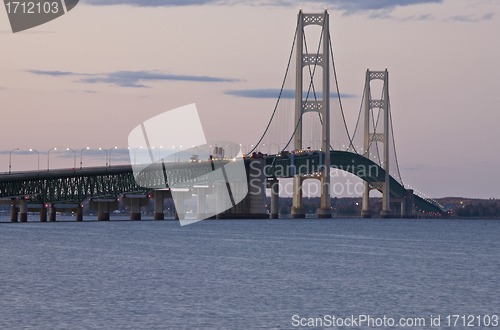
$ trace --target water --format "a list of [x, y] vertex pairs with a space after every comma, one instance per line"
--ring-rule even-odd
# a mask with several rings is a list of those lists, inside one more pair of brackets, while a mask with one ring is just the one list
[[[294, 220], [208, 220], [182, 227], [176, 221], [108, 222], [0, 223], [0, 329], [293, 329], [292, 317], [319, 318], [329, 315], [340, 317], [368, 315], [373, 318], [425, 318], [428, 330], [430, 316], [441, 316], [441, 328], [457, 329], [465, 327], [444, 327], [447, 315], [500, 315], [500, 225], [500, 221], [343, 219], [322, 220], [318, 219]], [[373, 329], [364, 325], [351, 329]]]

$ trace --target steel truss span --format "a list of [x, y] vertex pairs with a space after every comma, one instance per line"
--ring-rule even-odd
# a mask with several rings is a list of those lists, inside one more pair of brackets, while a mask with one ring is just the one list
[[59, 170], [43, 172], [33, 171], [34, 172], [15, 173], [7, 175], [0, 175], [0, 198], [11, 198], [23, 196], [34, 202], [81, 202], [87, 198], [98, 197], [116, 197], [122, 193], [127, 192], [144, 192], [144, 189], [136, 185], [130, 164], [125, 166], [101, 167], [73, 170]]

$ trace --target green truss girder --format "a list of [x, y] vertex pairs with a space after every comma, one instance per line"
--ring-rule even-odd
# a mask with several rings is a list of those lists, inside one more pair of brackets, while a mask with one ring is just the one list
[[[319, 171], [320, 159], [324, 156], [323, 152], [308, 152], [293, 154], [293, 167], [292, 164], [292, 154], [274, 156], [266, 158], [266, 174], [268, 177], [289, 178], [294, 174], [308, 174]], [[344, 151], [330, 151], [330, 166], [353, 174], [368, 182], [385, 182], [385, 170], [369, 159], [361, 155]], [[417, 195], [414, 195], [414, 201], [416, 209], [428, 212], [443, 213], [440, 207], [424, 199]], [[406, 194], [406, 189], [397, 181], [391, 175], [390, 180], [390, 197], [404, 197]]]

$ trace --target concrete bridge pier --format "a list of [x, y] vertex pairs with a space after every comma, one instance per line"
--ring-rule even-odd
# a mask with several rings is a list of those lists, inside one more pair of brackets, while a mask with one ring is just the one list
[[408, 218], [413, 218], [413, 196], [408, 194], [408, 190], [406, 194], [404, 197], [396, 198], [391, 198], [391, 214], [393, 217]]
[[291, 217], [294, 218], [305, 218], [305, 209], [303, 208], [302, 197], [302, 179], [300, 174], [297, 174], [293, 176], [293, 202], [291, 210]]
[[405, 209], [406, 207], [405, 198], [403, 198], [401, 203], [400, 204], [400, 213], [402, 219], [405, 215], [406, 210]]
[[152, 192], [152, 193], [154, 201], [154, 220], [164, 220], [163, 203], [164, 198], [163, 195], [163, 191], [159, 190], [156, 190]]
[[40, 222], [47, 222], [47, 208], [45, 204], [42, 204], [39, 211], [40, 213]]
[[24, 198], [19, 201], [20, 206], [19, 219], [20, 222], [27, 222], [28, 205], [28, 201]]
[[16, 203], [12, 204], [11, 209], [11, 222], [18, 222], [18, 210], [16, 204], [14, 204]]
[[56, 220], [56, 209], [55, 204], [51, 204], [49, 208], [49, 221], [51, 222], [55, 222]]
[[[322, 189], [321, 200], [321, 207], [317, 209], [317, 217], [320, 218], [331, 218], [332, 216], [332, 210], [330, 206], [330, 194], [329, 190], [330, 184], [330, 175], [325, 175], [323, 172], [320, 179]], [[329, 173], [329, 170], [324, 171]], [[330, 169], [329, 165], [327, 168]]]
[[406, 189], [405, 204], [405, 209], [404, 216], [408, 218], [413, 218], [414, 208], [414, 193], [413, 189]]
[[164, 220], [163, 203], [164, 199], [167, 198], [172, 198], [172, 196], [170, 190], [155, 190], [150, 193], [153, 197], [154, 201], [154, 220]]
[[271, 211], [270, 218], [273, 219], [278, 219], [279, 217], [279, 181], [276, 177], [272, 179], [267, 181], [268, 188], [272, 189], [271, 190]]
[[127, 206], [131, 207], [130, 220], [141, 220], [141, 217], [140, 208], [144, 206], [148, 206], [150, 201], [148, 195], [135, 195], [131, 194], [129, 195], [124, 195], [122, 198], [122, 203]]
[[83, 207], [80, 203], [76, 209], [76, 221], [83, 221]]
[[406, 193], [404, 197], [400, 198], [401, 210], [401, 218], [413, 218], [414, 216], [413, 211], [414, 213], [414, 197], [413, 190], [411, 189], [406, 189]]
[[[389, 183], [388, 172], [386, 169], [386, 179], [384, 183], [383, 184], [382, 193], [383, 191], [382, 202], [382, 209], [380, 212], [380, 218], [390, 218], [391, 216], [390, 200]], [[386, 165], [386, 168], [388, 168], [388, 165]]]
[[[132, 199], [131, 200], [131, 205], [130, 220], [141, 220], [141, 216], [140, 207], [143, 206], [143, 202], [142, 204], [143, 199], [134, 198]], [[147, 202], [148, 202], [149, 205], [149, 199]]]
[[110, 212], [119, 209], [119, 203], [117, 199], [91, 199], [89, 202], [89, 207], [90, 209], [98, 212], [98, 221], [106, 221], [110, 220]]
[[398, 198], [391, 198], [391, 205], [392, 215], [394, 216], [398, 216], [401, 218], [411, 218], [413, 217], [412, 213], [413, 207], [413, 205], [408, 205], [408, 191], [407, 193], [404, 197]]
[[390, 207], [391, 213], [391, 217], [396, 218], [398, 217], [403, 218], [404, 213], [405, 209], [405, 205], [404, 198], [391, 198]]

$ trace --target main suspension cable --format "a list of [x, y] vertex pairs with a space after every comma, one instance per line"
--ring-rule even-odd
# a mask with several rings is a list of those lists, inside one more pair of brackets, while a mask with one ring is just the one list
[[298, 18], [294, 36], [291, 50], [286, 70], [285, 74], [279, 95], [275, 105], [274, 110], [267, 126], [262, 136], [252, 150], [248, 151], [247, 155], [251, 154], [259, 145], [262, 141], [267, 132], [276, 113], [283, 91], [287, 77], [291, 61], [293, 54], [293, 50], [295, 45], [299, 24], [299, 20]]

